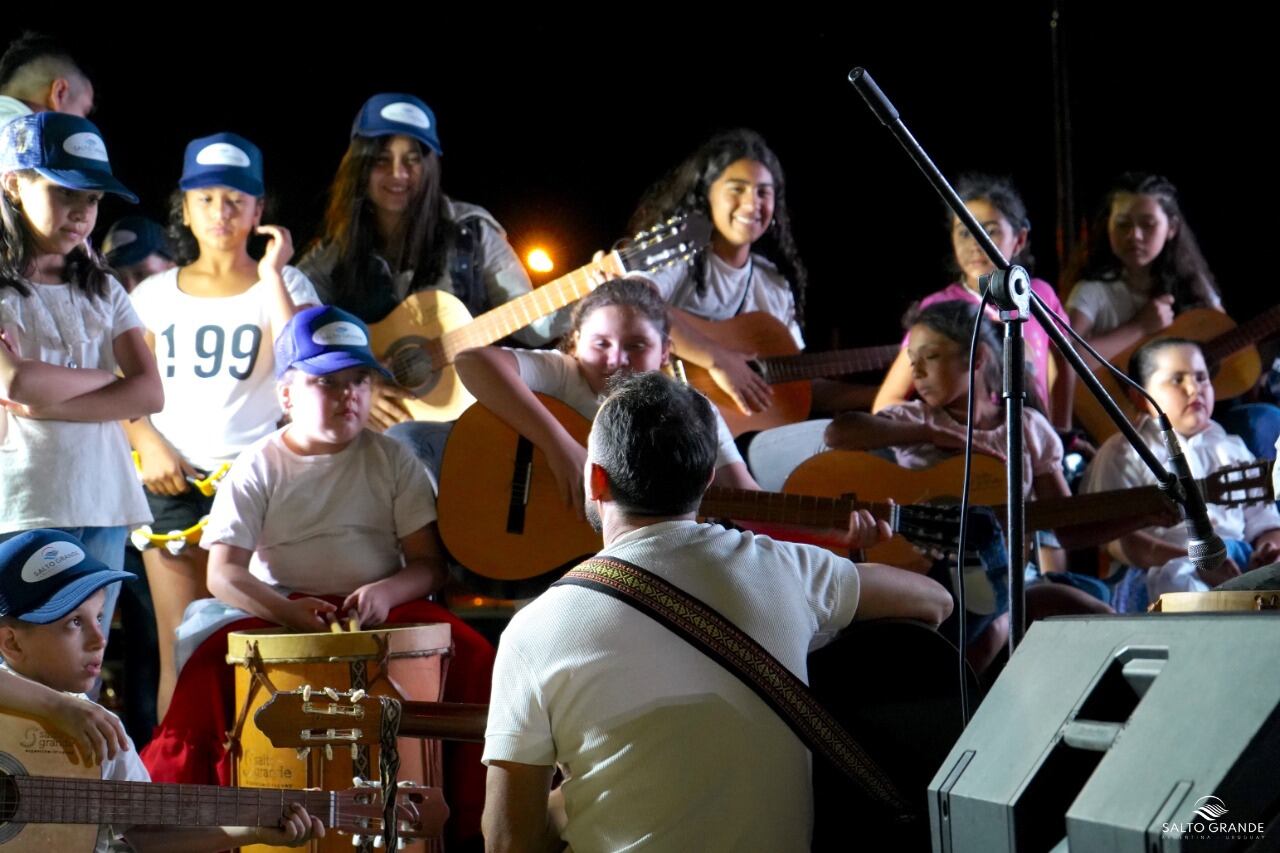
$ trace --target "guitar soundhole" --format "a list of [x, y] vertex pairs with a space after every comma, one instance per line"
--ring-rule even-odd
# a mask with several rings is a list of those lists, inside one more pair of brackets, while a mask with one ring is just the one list
[[[19, 802], [19, 793], [18, 788], [11, 775], [0, 776], [0, 824], [9, 824], [17, 810]], [[1, 835], [4, 830], [0, 830]]]
[[397, 385], [413, 392], [418, 396], [423, 396], [431, 390], [439, 379], [439, 371], [430, 349], [430, 341], [420, 337], [407, 337], [397, 340], [387, 352], [385, 362]]

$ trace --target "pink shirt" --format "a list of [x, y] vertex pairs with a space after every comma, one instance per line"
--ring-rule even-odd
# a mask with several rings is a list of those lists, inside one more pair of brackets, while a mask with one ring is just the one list
[[[1047, 334], [1036, 320], [1032, 319], [1023, 325], [1024, 345], [1029, 369], [1028, 380], [1034, 382], [1041, 400], [1045, 405], [1049, 405], [1048, 373], [1051, 343]], [[920, 308], [947, 301], [965, 301], [976, 304], [980, 301], [980, 297], [961, 283], [956, 282], [923, 298], [919, 304]], [[1052, 285], [1042, 279], [1032, 279], [1032, 290], [1044, 300], [1050, 310], [1066, 319], [1066, 312], [1058, 298]], [[986, 314], [994, 321], [998, 321], [998, 311], [989, 305]], [[904, 349], [908, 344], [909, 334], [904, 336], [902, 343]]]
[[[1061, 442], [1049, 421], [1038, 411], [1027, 407], [1024, 411], [1024, 495], [1031, 497], [1034, 477], [1061, 469], [1063, 450]], [[958, 429], [964, 429], [945, 409], [934, 409], [917, 400], [882, 408], [878, 415], [892, 420]], [[924, 443], [915, 445], [905, 445], [888, 448], [893, 453], [895, 462], [902, 467], [913, 469], [930, 467], [960, 452], [931, 444]], [[989, 430], [974, 429], [975, 436], [979, 434], [992, 437], [1002, 448], [1005, 443], [1006, 430], [1003, 421], [996, 428]]]

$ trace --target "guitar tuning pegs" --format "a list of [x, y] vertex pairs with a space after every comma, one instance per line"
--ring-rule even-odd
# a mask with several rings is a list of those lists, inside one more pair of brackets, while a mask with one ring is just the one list
[[363, 689], [358, 689], [351, 693], [349, 698], [352, 704], [356, 704], [367, 695], [366, 691]]
[[407, 839], [403, 837], [397, 837], [397, 850], [404, 850], [407, 846]]
[[410, 780], [407, 780], [398, 782], [397, 787], [404, 788], [413, 787], [416, 783]]
[[301, 747], [296, 749], [297, 758], [304, 761], [308, 758], [311, 748], [309, 747]]
[[361, 846], [365, 841], [365, 837], [361, 835], [352, 835], [352, 846], [357, 847]]
[[381, 835], [376, 835], [373, 840], [373, 848], [382, 848], [384, 845], [384, 837]]
[[312, 689], [309, 684], [305, 684], [301, 689], [301, 691], [304, 702], [309, 701], [312, 693]]
[[332, 744], [324, 744], [324, 752], [326, 760], [331, 761], [333, 760], [333, 751]]
[[359, 745], [353, 742], [350, 746], [351, 758], [353, 762], [358, 761], [359, 755]]
[[324, 694], [331, 700], [335, 702], [339, 701], [339, 696], [337, 692], [334, 688], [330, 687], [325, 687], [323, 690]]

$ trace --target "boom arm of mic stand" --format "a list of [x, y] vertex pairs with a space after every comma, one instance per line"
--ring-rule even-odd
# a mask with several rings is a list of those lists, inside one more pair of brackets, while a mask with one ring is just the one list
[[[1180, 496], [1180, 488], [1176, 476], [1165, 468], [1140, 436], [1131, 423], [1085, 363], [1082, 357], [1059, 328], [1056, 321], [1039, 295], [1032, 291], [1030, 306], [1032, 314], [1054, 343], [1057, 348], [1105, 411], [1156, 479], [1161, 489]], [[1066, 377], [1059, 377], [1059, 381], [1066, 381]]]

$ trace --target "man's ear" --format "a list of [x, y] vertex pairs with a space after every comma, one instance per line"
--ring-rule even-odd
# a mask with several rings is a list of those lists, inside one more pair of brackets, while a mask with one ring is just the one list
[[23, 643], [19, 632], [10, 626], [1, 626], [0, 631], [0, 652], [7, 661], [20, 661], [24, 655]]
[[606, 501], [611, 499], [607, 474], [601, 466], [595, 463], [590, 463], [588, 480], [586, 484], [587, 498], [593, 501]]
[[70, 80], [66, 78], [58, 78], [53, 80], [50, 86], [47, 102], [47, 106], [54, 111], [60, 111], [63, 106], [69, 99], [73, 88]]

